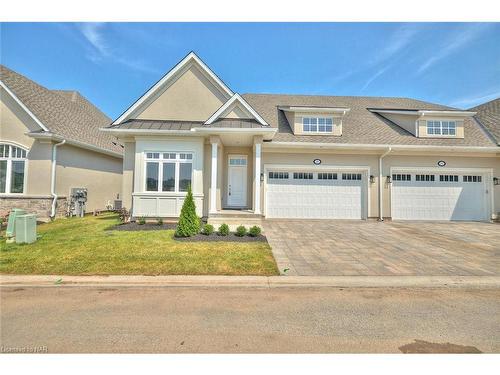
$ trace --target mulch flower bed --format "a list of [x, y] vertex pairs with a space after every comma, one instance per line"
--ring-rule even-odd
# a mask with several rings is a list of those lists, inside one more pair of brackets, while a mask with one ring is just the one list
[[267, 238], [263, 235], [260, 235], [255, 237], [245, 236], [242, 237], [236, 236], [233, 232], [226, 236], [221, 236], [215, 233], [214, 234], [208, 235], [198, 234], [194, 236], [188, 237], [174, 237], [174, 239], [178, 241], [189, 242], [212, 242], [216, 241], [235, 242], [267, 242]]
[[128, 222], [130, 223], [119, 224], [112, 228], [112, 230], [123, 231], [144, 231], [167, 230], [175, 230], [178, 224], [174, 223], [166, 223], [159, 225], [156, 223], [147, 223], [140, 225], [136, 222]]

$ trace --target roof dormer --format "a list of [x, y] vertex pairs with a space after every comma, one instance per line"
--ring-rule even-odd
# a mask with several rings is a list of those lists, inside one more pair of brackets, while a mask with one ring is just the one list
[[321, 107], [299, 106], [279, 106], [278, 109], [284, 113], [292, 130], [295, 135], [325, 135], [342, 136], [342, 120], [344, 117], [350, 110], [349, 108], [341, 107]]
[[447, 110], [415, 110], [393, 109], [368, 109], [371, 111], [379, 114], [419, 138], [464, 138], [464, 120], [475, 115], [475, 112]]

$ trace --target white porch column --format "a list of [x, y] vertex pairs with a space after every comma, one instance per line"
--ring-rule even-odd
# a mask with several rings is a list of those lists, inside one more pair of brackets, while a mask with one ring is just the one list
[[261, 146], [262, 139], [257, 137], [254, 139], [255, 144], [254, 151], [255, 158], [254, 162], [255, 170], [254, 202], [254, 214], [261, 214], [261, 183], [260, 179], [261, 171], [261, 150], [262, 144]]
[[215, 139], [211, 139], [211, 145], [212, 149], [211, 158], [211, 183], [210, 196], [209, 209], [209, 213], [217, 213], [217, 207], [216, 203], [217, 193], [217, 163], [218, 141]]

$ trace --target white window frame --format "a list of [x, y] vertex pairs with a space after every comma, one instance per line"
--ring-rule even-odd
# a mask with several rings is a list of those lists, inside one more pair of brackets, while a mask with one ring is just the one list
[[[302, 129], [303, 133], [314, 134], [328, 134], [333, 133], [334, 127], [334, 118], [330, 116], [303, 116], [302, 119]], [[331, 130], [320, 131], [319, 127], [320, 125], [319, 123], [320, 119], [326, 120], [324, 125], [326, 127], [327, 126], [326, 121], [327, 120], [331, 120]], [[316, 122], [316, 130], [306, 130], [305, 125], [309, 126], [310, 127], [311, 126], [310, 122], [313, 118]], [[309, 124], [304, 124], [304, 123], [306, 119], [308, 120]]]
[[[8, 148], [8, 152], [6, 157], [0, 154], [0, 161], [7, 161], [6, 170], [6, 177], [5, 192], [0, 192], [0, 196], [17, 196], [24, 195], [26, 191], [27, 179], [28, 156], [29, 150], [21, 145], [2, 142], [0, 142], [0, 145], [4, 146]], [[15, 161], [24, 161], [23, 180], [23, 191], [19, 193], [11, 193], [12, 175], [12, 163]], [[13, 156], [13, 149], [19, 149], [25, 152], [24, 157], [17, 157]]]
[[[426, 120], [426, 128], [427, 134], [428, 136], [449, 137], [456, 137], [457, 135], [457, 122], [454, 120]], [[448, 134], [443, 134], [443, 123], [447, 123], [447, 128]], [[433, 129], [433, 133], [428, 132], [430, 128], [431, 128]], [[437, 129], [439, 129], [439, 133], [434, 133]], [[453, 128], [453, 134], [449, 131]], [[430, 123], [432, 123], [432, 127], [430, 127]], [[439, 124], [439, 127], [434, 125]], [[451, 124], [453, 124], [453, 127], [451, 127]]]
[[[191, 164], [191, 188], [193, 188], [193, 181], [194, 171], [193, 169], [195, 153], [191, 151], [144, 151], [144, 165], [143, 188], [144, 193], [179, 194], [187, 194], [187, 191], [179, 191], [180, 178], [180, 164]], [[175, 182], [173, 191], [163, 191], [163, 164], [168, 163], [175, 165], [174, 174]], [[147, 163], [154, 162], [158, 163], [158, 185], [157, 190], [147, 190]], [[165, 158], [165, 155], [175, 154], [175, 159]], [[180, 159], [181, 154], [189, 155], [192, 157]], [[148, 154], [158, 154], [158, 158], [148, 157]]]

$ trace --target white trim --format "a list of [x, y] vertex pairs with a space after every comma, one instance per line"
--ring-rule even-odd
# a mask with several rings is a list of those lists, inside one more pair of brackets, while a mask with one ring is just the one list
[[276, 169], [287, 171], [299, 170], [302, 171], [322, 172], [329, 171], [335, 172], [336, 171], [354, 171], [363, 173], [365, 175], [366, 183], [366, 191], [362, 197], [366, 202], [366, 206], [362, 215], [362, 219], [367, 219], [371, 217], [370, 196], [370, 182], [371, 168], [368, 166], [361, 166], [317, 165], [297, 165], [275, 164], [264, 164], [264, 187], [263, 191], [264, 197], [264, 216], [267, 216], [267, 194], [268, 174], [269, 170]]
[[22, 102], [8, 87], [1, 79], [0, 81], [0, 85], [14, 100], [35, 122], [38, 126], [39, 126], [45, 131], [49, 131], [49, 129], [31, 112]]
[[254, 201], [254, 214], [261, 214], [261, 183], [260, 179], [261, 169], [261, 161], [262, 147], [261, 143], [255, 143], [255, 148], [254, 152], [255, 160], [254, 162], [255, 170]]
[[178, 63], [153, 86], [134, 103], [117, 119], [111, 124], [116, 125], [128, 119], [129, 115], [130, 115], [153, 95], [172, 80], [180, 70], [193, 61], [197, 63], [206, 74], [218, 85], [222, 92], [228, 98], [234, 94], [215, 74], [194, 52], [190, 52], [187, 56]]
[[[247, 179], [248, 171], [248, 155], [240, 154], [228, 154], [227, 165], [227, 183], [226, 200], [228, 208], [245, 207], [247, 206], [248, 199], [247, 195], [248, 191], [248, 177]], [[244, 203], [241, 205], [231, 205], [229, 202], [230, 198], [229, 197], [229, 193], [230, 187], [229, 189], [230, 179], [230, 168], [245, 168], [244, 181]], [[245, 165], [231, 165], [230, 162], [231, 158], [240, 159], [245, 159], [246, 161]]]
[[389, 147], [392, 147], [393, 151], [446, 151], [457, 152], [461, 151], [465, 152], [492, 153], [497, 153], [500, 157], [500, 147], [496, 146], [491, 147], [471, 146], [445, 146], [423, 145], [402, 145], [380, 144], [352, 144], [330, 143], [306, 142], [273, 142], [264, 143], [265, 148], [301, 148], [311, 148], [315, 149], [319, 148], [330, 149], [358, 149], [376, 151], [381, 151], [385, 150]]
[[[488, 199], [487, 216], [490, 221], [494, 214], [494, 196], [493, 173], [493, 168], [458, 168], [436, 167], [413, 167], [395, 166], [391, 166], [389, 172], [392, 179], [392, 173], [397, 171], [420, 172], [430, 171], [429, 172], [444, 174], [447, 173], [458, 173], [463, 174], [476, 173], [480, 174], [487, 175], [487, 181], [485, 181], [485, 186], [487, 187], [487, 191], [490, 196], [491, 197]], [[389, 187], [389, 191], [391, 203], [391, 219], [393, 216], [393, 205], [392, 182]]]
[[431, 110], [402, 110], [368, 109], [370, 112], [392, 114], [397, 114], [418, 116], [422, 117], [430, 115], [439, 116], [449, 116], [466, 117], [470, 117], [475, 116], [476, 112], [467, 111], [463, 111]]
[[71, 140], [66, 139], [61, 136], [50, 133], [26, 133], [26, 135], [36, 139], [45, 139], [60, 142], [58, 141], [66, 140], [66, 144], [67, 144], [85, 149], [96, 152], [116, 157], [123, 158], [123, 154], [109, 150], [104, 149], [87, 143]]
[[205, 123], [206, 125], [210, 125], [220, 117], [224, 111], [228, 109], [231, 105], [237, 101], [261, 124], [265, 126], [269, 126], [265, 120], [238, 94], [236, 93], [211, 116]]
[[276, 133], [278, 129], [269, 127], [257, 128], [223, 128], [207, 127], [202, 128], [193, 128], [192, 131], [202, 133], [240, 133], [259, 134]]
[[307, 113], [305, 112], [318, 113], [338, 113], [344, 115], [351, 110], [349, 109], [351, 108], [339, 107], [319, 107], [297, 106], [278, 106], [278, 109], [283, 111], [296, 112], [302, 112]]
[[212, 146], [211, 159], [211, 184], [209, 208], [209, 213], [217, 213], [216, 199], [217, 195], [217, 163], [218, 143], [214, 142], [210, 145]]

